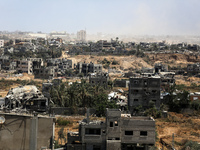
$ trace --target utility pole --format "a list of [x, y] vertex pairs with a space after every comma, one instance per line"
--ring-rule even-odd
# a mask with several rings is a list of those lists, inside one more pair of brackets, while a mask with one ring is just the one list
[[37, 141], [38, 127], [38, 118], [37, 113], [34, 113], [33, 119], [32, 117], [30, 120], [30, 126], [31, 124], [30, 128], [31, 126], [30, 131], [30, 137], [29, 142], [30, 140], [29, 150], [37, 150]]

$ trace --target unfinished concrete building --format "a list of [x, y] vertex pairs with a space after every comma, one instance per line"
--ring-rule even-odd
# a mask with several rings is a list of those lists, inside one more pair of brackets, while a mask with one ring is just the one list
[[0, 56], [0, 64], [1, 66], [0, 70], [9, 70], [10, 67], [10, 63], [11, 61], [9, 56], [3, 55], [4, 56]]
[[151, 146], [155, 145], [155, 122], [153, 118], [145, 117], [133, 117], [129, 114], [124, 114], [119, 110], [111, 109], [107, 109], [106, 121], [90, 121], [88, 118], [79, 123], [79, 132], [74, 132], [76, 133], [70, 132], [68, 133], [68, 137], [67, 150], [123, 150], [127, 150], [131, 149], [138, 150], [149, 150]]
[[98, 85], [102, 86], [106, 88], [108, 84], [109, 77], [108, 73], [102, 73], [94, 74], [94, 73], [90, 75], [89, 78], [89, 83], [93, 85]]
[[175, 84], [175, 80], [174, 77], [175, 73], [173, 72], [160, 72], [159, 74], [161, 78], [161, 88], [163, 88], [163, 89], [167, 87], [173, 86]]
[[36, 68], [43, 66], [43, 62], [42, 58], [28, 58], [26, 59], [22, 59], [17, 61], [17, 66], [16, 68], [19, 73], [22, 73], [33, 74], [33, 69]]
[[34, 75], [35, 78], [46, 79], [54, 79], [52, 78], [57, 77], [57, 70], [56, 72], [57, 68], [56, 66], [52, 66], [46, 67], [43, 66], [43, 67], [36, 69], [34, 69], [34, 73], [33, 71]]
[[133, 113], [134, 108], [141, 105], [144, 108], [148, 108], [151, 100], [154, 103], [157, 109], [158, 108], [160, 107], [160, 92], [161, 80], [160, 76], [151, 76], [149, 77], [141, 76], [139, 77], [134, 77], [130, 78], [129, 90], [129, 94], [128, 101], [129, 110]]
[[187, 73], [190, 74], [194, 75], [200, 73], [200, 63], [197, 63], [193, 64], [188, 64], [187, 67]]
[[116, 79], [114, 81], [114, 86], [117, 87], [123, 87], [128, 88], [129, 82], [128, 80], [122, 80], [124, 79], [120, 80]]
[[71, 69], [72, 67], [72, 60], [64, 58], [61, 59], [57, 58], [53, 58], [45, 60], [47, 61], [47, 66], [58, 66], [58, 68], [65, 69]]
[[78, 63], [76, 68], [77, 68], [78, 73], [83, 73], [85, 76], [89, 73], [102, 73], [102, 64], [87, 63]]
[[167, 72], [168, 70], [168, 65], [166, 65], [161, 63], [157, 63], [154, 65], [155, 73], [163, 72]]

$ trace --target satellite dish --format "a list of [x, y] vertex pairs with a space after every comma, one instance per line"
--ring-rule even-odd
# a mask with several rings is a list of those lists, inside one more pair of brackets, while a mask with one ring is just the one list
[[0, 116], [0, 124], [3, 124], [5, 122], [5, 118], [2, 116]]

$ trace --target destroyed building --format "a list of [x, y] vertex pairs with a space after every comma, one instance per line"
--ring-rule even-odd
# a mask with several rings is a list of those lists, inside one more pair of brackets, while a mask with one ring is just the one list
[[36, 86], [32, 85], [28, 85], [24, 86], [20, 86], [15, 88], [10, 89], [6, 97], [4, 98], [5, 102], [5, 108], [15, 111], [13, 110], [26, 110], [42, 112], [46, 112], [47, 110], [48, 103], [48, 99], [42, 95], [42, 93], [38, 90]]
[[87, 63], [78, 63], [76, 68], [77, 68], [78, 73], [83, 73], [85, 76], [89, 73], [101, 73], [102, 71], [102, 64]]
[[155, 73], [163, 72], [167, 72], [168, 70], [168, 65], [166, 65], [161, 63], [157, 63], [154, 65]]
[[161, 88], [166, 89], [164, 88], [169, 87], [175, 84], [175, 80], [174, 77], [175, 73], [173, 72], [160, 72], [159, 75], [161, 78]]
[[60, 76], [65, 75], [65, 71], [71, 69], [72, 69], [72, 60], [66, 59], [64, 58], [60, 59], [56, 58], [53, 58], [45, 60], [47, 61], [47, 67], [54, 67], [56, 70], [55, 71], [57, 75], [55, 76]]
[[200, 64], [198, 63], [194, 63], [196, 64], [188, 64], [187, 67], [187, 73], [190, 74], [195, 75], [199, 73], [200, 73]]
[[43, 66], [43, 60], [40, 58], [29, 58], [25, 59], [22, 59], [17, 61], [17, 66], [16, 68], [19, 73], [22, 73], [33, 74], [33, 69]]
[[107, 109], [106, 116], [106, 121], [90, 121], [89, 118], [83, 120], [79, 125], [79, 132], [68, 132], [68, 136], [67, 150], [73, 150], [77, 149], [84, 150], [127, 150], [131, 149], [140, 150], [149, 150], [151, 146], [155, 145], [155, 122], [153, 118], [147, 117], [133, 117], [129, 114], [122, 114], [121, 110], [111, 109]]
[[161, 80], [160, 76], [156, 75], [158, 76], [148, 76], [132, 77], [130, 78], [129, 91], [128, 104], [129, 110], [133, 113], [134, 108], [140, 106], [140, 105], [144, 107], [142, 108], [148, 108], [151, 101], [152, 102], [155, 104], [156, 108], [159, 108], [160, 106], [160, 92]]
[[1, 65], [0, 70], [9, 70], [10, 66], [10, 61], [11, 63], [10, 57], [6, 55], [2, 55], [1, 57], [0, 55], [0, 67]]
[[37, 80], [37, 78], [40, 79], [54, 79], [52, 78], [57, 77], [57, 67], [55, 66], [51, 66], [47, 67], [41, 66], [43, 67], [39, 68], [33, 70], [34, 76]]
[[122, 80], [124, 79], [120, 80], [116, 79], [114, 81], [114, 86], [117, 87], [123, 87], [128, 88], [129, 82], [128, 80]]
[[93, 85], [99, 85], [106, 88], [108, 84], [109, 77], [108, 73], [92, 73], [91, 75], [90, 73], [89, 79], [89, 83]]
[[[58, 66], [58, 68], [60, 68], [63, 69], [61, 68], [66, 69], [71, 69], [72, 67], [72, 60], [64, 58], [60, 59], [56, 58], [53, 58], [45, 60], [47, 61], [47, 66]], [[63, 66], [65, 67], [62, 67]]]

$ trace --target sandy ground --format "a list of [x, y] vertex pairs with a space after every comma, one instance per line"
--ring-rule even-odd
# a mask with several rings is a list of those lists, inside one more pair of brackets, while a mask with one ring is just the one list
[[[200, 116], [189, 116], [181, 114], [171, 113], [170, 114], [168, 118], [166, 118], [156, 119], [156, 125], [159, 141], [156, 143], [159, 148], [162, 148], [162, 146], [160, 142], [159, 142], [162, 137], [163, 141], [170, 145], [172, 144], [172, 134], [174, 134], [175, 146], [176, 149], [178, 150], [182, 148], [181, 144], [182, 145], [183, 145], [189, 140], [200, 142]], [[165, 150], [167, 150], [166, 146], [165, 148], [164, 146]]]

